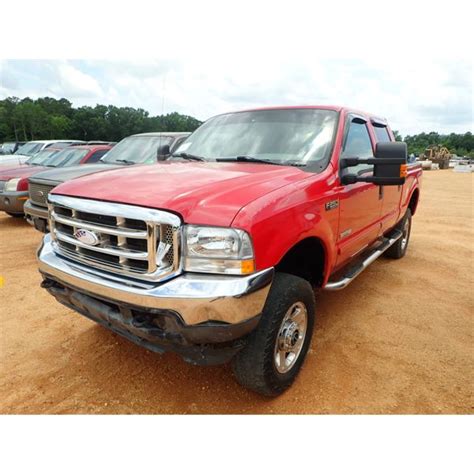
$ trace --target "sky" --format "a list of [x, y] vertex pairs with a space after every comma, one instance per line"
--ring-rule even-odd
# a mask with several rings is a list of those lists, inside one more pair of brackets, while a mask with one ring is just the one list
[[[204, 120], [218, 113], [258, 106], [325, 104], [350, 106], [387, 118], [393, 128], [403, 135], [433, 131], [444, 133], [473, 131], [473, 98], [472, 9], [466, 0], [450, 0], [448, 9], [445, 0], [431, 0], [428, 10], [425, 1], [407, 0], [386, 3], [375, 0], [320, 2], [300, 0], [239, 0], [238, 4], [208, 0], [161, 2], [153, 0], [134, 0], [132, 9], [128, 1], [116, 0], [112, 14], [109, 3], [85, 0], [70, 19], [69, 3], [60, 0], [18, 1], [4, 6], [6, 18], [22, 8], [29, 13], [22, 17], [22, 31], [29, 34], [19, 34], [16, 22], [4, 22], [0, 31], [0, 97], [65, 97], [76, 106], [101, 104], [142, 108], [154, 115], [176, 111]], [[44, 15], [48, 28], [39, 20]]]
[[65, 97], [76, 106], [101, 104], [142, 108], [154, 115], [176, 111], [204, 120], [218, 113], [252, 107], [279, 105], [329, 104], [350, 106], [386, 117], [394, 128], [404, 135], [422, 132], [437, 131], [441, 133], [472, 131], [472, 64], [468, 61], [417, 61], [413, 65], [406, 61], [371, 62], [363, 59], [341, 59], [319, 58], [309, 62], [299, 59], [269, 62], [249, 58], [244, 63], [229, 61], [225, 62], [172, 58], [145, 60], [4, 60], [0, 62], [0, 97]]

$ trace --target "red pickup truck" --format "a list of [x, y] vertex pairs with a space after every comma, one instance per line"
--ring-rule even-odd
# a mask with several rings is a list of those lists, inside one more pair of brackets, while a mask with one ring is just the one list
[[49, 217], [51, 233], [46, 235], [38, 252], [39, 269], [43, 276], [42, 286], [65, 305], [138, 344], [158, 352], [169, 350], [180, 353], [186, 360], [196, 364], [216, 364], [232, 360], [233, 371], [241, 385], [271, 397], [287, 389], [295, 379], [310, 345], [315, 316], [315, 289], [336, 290], [343, 288], [382, 253], [396, 259], [406, 254], [412, 221], [419, 200], [421, 167], [407, 165], [406, 144], [396, 141], [385, 119], [343, 107], [309, 106], [270, 108], [223, 114], [209, 119], [182, 144], [166, 163], [103, 172], [61, 184], [49, 194]]

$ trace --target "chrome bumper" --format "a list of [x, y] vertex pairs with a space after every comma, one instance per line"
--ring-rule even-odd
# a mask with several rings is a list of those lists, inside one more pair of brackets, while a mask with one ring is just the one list
[[237, 277], [187, 273], [158, 285], [132, 281], [84, 267], [56, 255], [51, 244], [51, 237], [47, 233], [38, 252], [39, 271], [45, 276], [90, 295], [141, 308], [170, 310], [179, 314], [186, 325], [193, 325], [211, 321], [218, 321], [235, 324], [259, 315], [262, 311], [271, 286], [274, 270], [270, 268], [249, 276]]
[[24, 213], [30, 216], [39, 218], [47, 220], [48, 218], [48, 209], [49, 208], [45, 207], [38, 206], [32, 203], [30, 199], [28, 199], [24, 205]]

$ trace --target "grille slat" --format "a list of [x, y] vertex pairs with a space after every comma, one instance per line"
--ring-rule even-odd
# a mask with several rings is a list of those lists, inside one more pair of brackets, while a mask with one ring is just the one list
[[[67, 258], [88, 266], [115, 273], [120, 273], [135, 278], [158, 281], [175, 273], [179, 268], [178, 252], [180, 233], [180, 219], [169, 213], [119, 204], [105, 203], [51, 194], [49, 208], [53, 244], [57, 253]], [[78, 230], [89, 231], [80, 234], [76, 234]]]
[[70, 244], [75, 245], [82, 248], [96, 251], [98, 253], [100, 252], [105, 254], [112, 255], [129, 259], [142, 260], [148, 260], [148, 252], [143, 252], [131, 250], [127, 251], [119, 248], [118, 247], [106, 246], [95, 247], [91, 245], [86, 244], [73, 237], [71, 237], [64, 233], [56, 230], [56, 238]]
[[59, 223], [75, 227], [78, 227], [90, 230], [104, 233], [116, 236], [120, 236], [128, 238], [140, 239], [147, 239], [147, 232], [129, 229], [124, 229], [119, 227], [115, 227], [103, 225], [99, 225], [91, 222], [79, 219], [70, 219], [53, 212], [52, 215], [53, 219]]
[[142, 275], [141, 269], [137, 270], [133, 267], [121, 264], [114, 263], [110, 261], [107, 261], [102, 258], [97, 258], [92, 254], [87, 255], [85, 254], [78, 254], [70, 245], [60, 241], [59, 246], [61, 249], [61, 254], [69, 258], [74, 261], [83, 263], [89, 266], [93, 266], [97, 268], [120, 273], [124, 266], [132, 276], [136, 276], [138, 277]]

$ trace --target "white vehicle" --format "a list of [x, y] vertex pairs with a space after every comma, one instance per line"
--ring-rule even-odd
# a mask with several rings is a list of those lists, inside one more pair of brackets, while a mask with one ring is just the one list
[[0, 166], [4, 167], [5, 165], [11, 166], [20, 165], [27, 161], [30, 158], [46, 148], [53, 146], [56, 148], [66, 147], [72, 145], [85, 143], [84, 141], [78, 140], [37, 140], [28, 142], [19, 148], [14, 154], [8, 155], [0, 155]]

